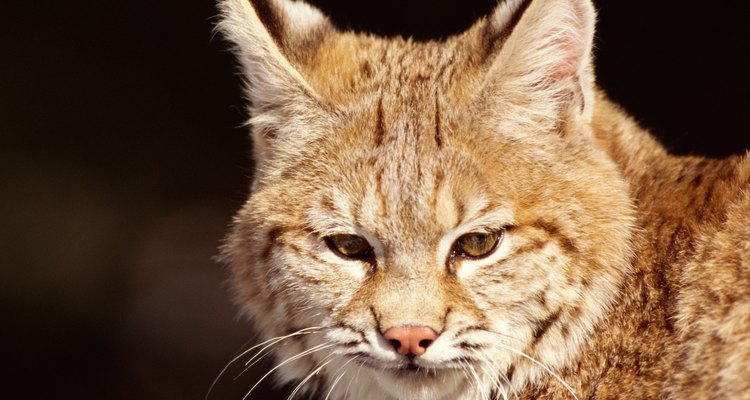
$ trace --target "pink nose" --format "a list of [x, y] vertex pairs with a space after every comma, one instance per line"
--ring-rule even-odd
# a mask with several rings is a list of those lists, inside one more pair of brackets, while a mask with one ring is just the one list
[[431, 328], [423, 326], [403, 326], [388, 329], [384, 334], [384, 338], [390, 342], [399, 354], [406, 356], [420, 356], [425, 353], [427, 347], [431, 345], [437, 337], [437, 333]]

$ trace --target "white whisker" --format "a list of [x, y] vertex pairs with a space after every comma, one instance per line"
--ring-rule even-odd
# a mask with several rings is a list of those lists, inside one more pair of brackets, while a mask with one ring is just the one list
[[208, 400], [209, 397], [218, 381], [228, 369], [230, 366], [256, 348], [263, 346], [271, 342], [275, 344], [283, 340], [300, 335], [313, 333], [322, 328], [320, 327], [307, 327], [299, 330], [293, 333], [283, 336], [271, 338], [248, 349], [243, 351], [237, 356], [227, 363], [214, 380], [210, 386], [203, 400]]
[[579, 400], [575, 392], [571, 386], [561, 378], [558, 374], [553, 371], [548, 367], [534, 358], [522, 352], [507, 346], [498, 343], [498, 345], [505, 349], [523, 357], [531, 361], [535, 364], [542, 368], [552, 376], [558, 381], [570, 392], [574, 399]]
[[[503, 379], [503, 380], [507, 385], [507, 386], [511, 391], [513, 394], [514, 398], [518, 399], [519, 398], [517, 390], [515, 389], [507, 376], [504, 372], [498, 372], [498, 376]], [[507, 389], [506, 391], [506, 396], [507, 394]]]
[[[343, 376], [348, 372], [348, 370], [344, 370], [341, 374], [337, 376], [337, 377], [332, 384], [330, 389], [327, 394], [324, 400], [328, 400], [335, 387]], [[335, 375], [339, 371], [345, 367], [351, 362], [360, 356], [358, 355], [352, 358], [342, 365], [335, 373]]]
[[487, 362], [481, 364], [481, 368], [485, 374], [489, 377], [490, 381], [497, 393], [496, 398], [501, 394], [504, 400], [508, 400], [507, 390], [500, 381], [499, 375], [500, 375], [499, 371], [495, 370], [493, 364], [487, 360]]
[[507, 395], [505, 390], [500, 383], [498, 378], [495, 376], [498, 374], [492, 373], [491, 369], [488, 373], [488, 366], [484, 363], [480, 363], [478, 366], [483, 374], [488, 377], [492, 386], [498, 393], [495, 397], [495, 400], [502, 393], [504, 399], [507, 400]]
[[241, 370], [233, 379], [233, 380], [237, 380], [238, 379], [255, 365], [264, 359], [271, 354], [273, 354], [271, 352], [267, 352], [261, 356], [256, 359], [255, 360], [252, 364], [248, 365]]
[[489, 396], [484, 390], [484, 386], [476, 370], [472, 364], [467, 364], [469, 368], [469, 371], [473, 376], [478, 388], [480, 396], [482, 399], [486, 399], [490, 397]]
[[270, 370], [257, 381], [256, 383], [247, 393], [241, 400], [246, 400], [248, 397], [259, 384], [275, 371], [288, 363], [296, 360], [300, 358], [308, 355], [334, 346], [334, 344], [320, 344], [287, 359], [281, 363]]
[[358, 366], [357, 372], [353, 378], [349, 380], [349, 385], [348, 383], [347, 388], [344, 394], [344, 399], [348, 398], [348, 394], [351, 386], [353, 382], [358, 380], [359, 379], [359, 375], [364, 364], [360, 363], [359, 368]]
[[459, 361], [458, 363], [461, 367], [461, 371], [468, 382], [470, 382], [472, 381], [471, 377], [468, 373], [467, 371], [468, 367], [468, 363], [463, 361]]
[[332, 359], [325, 362], [315, 369], [309, 374], [298, 384], [290, 395], [287, 399], [288, 400], [292, 400], [293, 398], [309, 379], [316, 375], [328, 364], [333, 361]]
[[[498, 390], [502, 392], [503, 398], [506, 400], [508, 399], [508, 388], [511, 391], [516, 399], [519, 397], [518, 393], [511, 383], [507, 376], [504, 372], [497, 370], [496, 373], [491, 374], [493, 383]], [[477, 350], [473, 350], [473, 354], [481, 359], [487, 364], [493, 365], [494, 363], [487, 354]], [[499, 382], [501, 378], [507, 386], [504, 387], [502, 382]]]
[[264, 351], [278, 343], [284, 340], [288, 339], [292, 337], [314, 333], [321, 329], [320, 327], [312, 327], [310, 328], [306, 328], [285, 336], [270, 339], [248, 350], [249, 351], [258, 347], [263, 346], [253, 357], [246, 361], [245, 366], [251, 366], [256, 357], [260, 356]]

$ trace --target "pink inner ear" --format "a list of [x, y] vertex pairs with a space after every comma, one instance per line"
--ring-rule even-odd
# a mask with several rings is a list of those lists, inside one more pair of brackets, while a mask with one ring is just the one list
[[528, 85], [540, 88], [551, 88], [571, 79], [577, 78], [588, 64], [588, 54], [593, 38], [594, 10], [590, 0], [536, 0], [531, 2], [510, 34], [509, 41], [516, 42], [511, 47], [512, 54], [507, 52], [502, 61], [510, 76], [517, 76]]
[[[570, 109], [575, 106], [583, 116], [587, 109], [586, 102], [590, 97], [590, 90], [593, 79], [590, 68], [590, 53], [595, 15], [591, 0], [534, 0], [511, 33], [500, 52], [496, 70], [490, 70], [488, 90], [508, 91], [507, 99], [516, 99], [518, 112], [528, 112], [531, 119], [537, 121], [535, 126], [540, 129], [562, 132]], [[519, 119], [519, 124], [527, 123]]]
[[584, 58], [587, 50], [581, 38], [577, 36], [573, 37], [572, 32], [564, 32], [562, 36], [554, 39], [548, 43], [558, 49], [560, 57], [556, 63], [552, 73], [550, 77], [552, 81], [559, 81], [577, 75]]
[[572, 14], [573, 20], [568, 21], [571, 30], [564, 36], [567, 40], [560, 44], [561, 47], [570, 58], [570, 62], [567, 63], [568, 68], [565, 72], [571, 74], [578, 73], [577, 69], [582, 63], [590, 50], [587, 45], [589, 40], [593, 40], [593, 36], [594, 16], [588, 0], [582, 1], [576, 0], [572, 2], [573, 12]]
[[588, 44], [593, 32], [594, 16], [591, 8], [583, 0], [566, 0], [568, 12], [559, 22], [558, 27], [547, 33], [548, 40], [542, 40], [544, 44], [555, 48], [558, 58], [555, 62], [549, 77], [551, 82], [557, 82], [577, 75], [581, 66], [584, 62], [589, 50]]

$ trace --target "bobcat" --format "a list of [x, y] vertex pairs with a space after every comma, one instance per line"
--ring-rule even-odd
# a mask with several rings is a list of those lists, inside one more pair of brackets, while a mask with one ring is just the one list
[[277, 364], [272, 370], [299, 398], [408, 400], [527, 398], [562, 399], [750, 399], [750, 155], [719, 160], [671, 155], [596, 87], [592, 63], [595, 11], [590, 0], [507, 0], [465, 32], [436, 43], [339, 31], [321, 12], [304, 2], [285, 0], [222, 0], [220, 30], [232, 42], [247, 79], [255, 168], [249, 200], [237, 214], [223, 250], [238, 306], [252, 319], [265, 343], [242, 356], [251, 361], [271, 351]]

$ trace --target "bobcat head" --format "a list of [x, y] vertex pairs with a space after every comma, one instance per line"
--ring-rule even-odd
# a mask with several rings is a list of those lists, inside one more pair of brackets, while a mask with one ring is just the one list
[[273, 347], [280, 382], [300, 382], [297, 389], [342, 399], [429, 399], [488, 398], [521, 389], [572, 365], [593, 328], [616, 299], [629, 267], [633, 213], [626, 184], [592, 136], [590, 124], [596, 100], [591, 54], [595, 15], [590, 0], [509, 0], [461, 34], [440, 42], [378, 37], [338, 30], [321, 12], [303, 2], [283, 0], [223, 0], [221, 30], [233, 44], [246, 78], [256, 168], [248, 201], [238, 213], [223, 252], [230, 269], [237, 303]]

